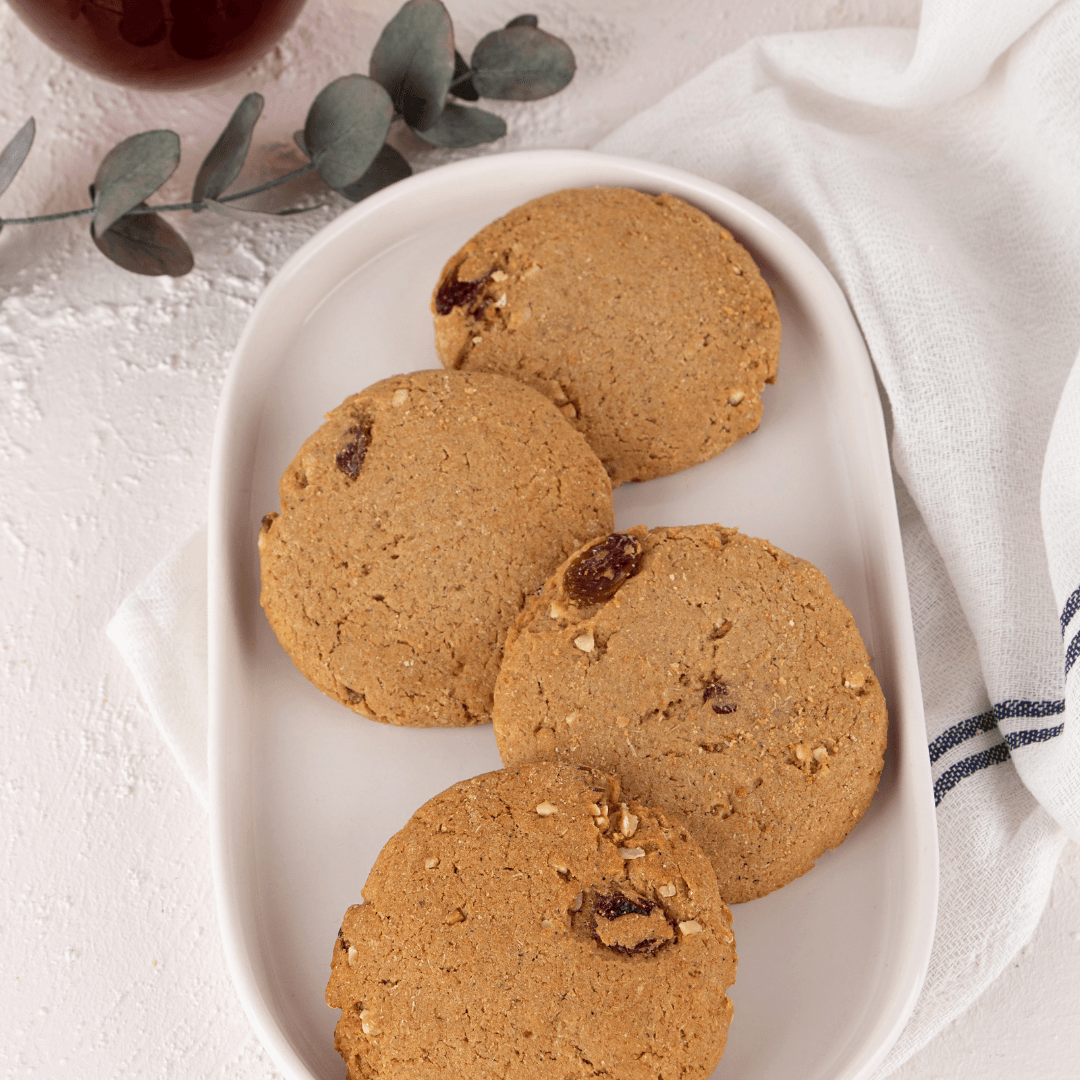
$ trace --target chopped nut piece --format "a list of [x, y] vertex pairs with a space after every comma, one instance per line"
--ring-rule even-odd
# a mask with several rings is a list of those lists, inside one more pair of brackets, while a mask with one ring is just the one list
[[552, 920], [546, 918], [541, 921], [541, 927], [544, 929], [551, 929], [553, 925]]
[[745, 396], [744, 391], [737, 391], [728, 396], [728, 403], [735, 406], [741, 403]]
[[828, 751], [823, 745], [813, 750], [813, 759], [819, 763], [824, 762], [828, 757]]
[[631, 814], [624, 805], [622, 809], [622, 813], [620, 821], [620, 829], [626, 838], [632, 837], [636, 831], [640, 819], [635, 815]]
[[699, 922], [695, 920], [680, 922], [678, 925], [680, 931], [683, 936], [688, 936], [703, 932], [703, 928]]
[[621, 857], [626, 860], [632, 860], [644, 857], [645, 853], [644, 849], [639, 847], [629, 848], [621, 846], [618, 850]]
[[493, 270], [489, 276], [491, 280], [497, 283], [500, 283], [508, 279], [508, 275], [502, 270]]
[[557, 812], [556, 806], [549, 802], [545, 801], [537, 805], [535, 809], [537, 814], [543, 817], [551, 816]]
[[589, 812], [594, 816], [601, 816], [601, 810], [598, 804], [594, 803], [588, 807]]
[[583, 892], [579, 892], [570, 906], [571, 911], [575, 912], [580, 910], [583, 902]]
[[673, 884], [666, 884], [659, 887], [658, 891], [660, 896], [667, 898], [675, 896], [677, 892], [677, 887]]
[[441, 860], [437, 857], [430, 857], [426, 859], [424, 864], [426, 869], [431, 869], [436, 868], [439, 864]]
[[464, 921], [466, 917], [460, 908], [455, 909], [446, 916], [445, 922], [448, 924], [456, 924]]
[[347, 958], [347, 962], [350, 967], [354, 966], [358, 958], [358, 952], [355, 946], [350, 945], [348, 949]]
[[595, 640], [591, 629], [586, 631], [574, 639], [575, 646], [582, 651], [587, 653], [593, 651], [595, 644]]
[[407, 402], [409, 397], [409, 391], [404, 388], [399, 388], [394, 394], [391, 400], [392, 407], [399, 408]]
[[375, 1017], [373, 1011], [365, 1009], [360, 1014], [362, 1032], [366, 1035], [374, 1035], [379, 1034], [379, 1030], [375, 1023]]
[[794, 747], [794, 752], [796, 757], [800, 762], [806, 760], [807, 756], [807, 751], [804, 745], [800, 743]]

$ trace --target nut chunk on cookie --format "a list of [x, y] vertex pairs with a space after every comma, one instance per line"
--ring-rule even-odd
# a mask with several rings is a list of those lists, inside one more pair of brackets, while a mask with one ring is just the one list
[[431, 300], [439, 358], [449, 369], [498, 372], [521, 380], [548, 396], [594, 448], [616, 484], [662, 476], [710, 459], [758, 427], [762, 415], [761, 390], [777, 376], [781, 329], [776, 304], [750, 255], [721, 224], [679, 198], [619, 188], [561, 190], [526, 203], [484, 228], [446, 263]]
[[633, 530], [596, 539], [569, 558], [527, 605], [508, 635], [495, 695], [494, 727], [504, 765], [543, 760], [589, 764], [618, 773], [625, 787], [662, 811], [681, 813], [713, 863], [722, 896], [729, 904], [762, 896], [808, 871], [822, 852], [841, 843], [866, 810], [881, 774], [887, 731], [886, 703], [851, 615], [817, 568], [760, 540], [717, 525]]
[[399, 1077], [487, 1080], [556, 1080], [603, 1075], [624, 1080], [706, 1080], [723, 1054], [733, 1007], [725, 992], [735, 979], [736, 957], [730, 912], [719, 896], [711, 864], [680, 821], [620, 796], [618, 781], [594, 769], [540, 762], [486, 774], [457, 784], [422, 806], [379, 855], [363, 890], [364, 903], [348, 909], [334, 947], [326, 1001], [342, 1011], [335, 1042], [352, 1080], [388, 1080]]
[[302, 673], [327, 695], [372, 719], [409, 726], [464, 726], [488, 721], [503, 639], [524, 600], [586, 537], [613, 527], [611, 483], [599, 460], [549, 401], [527, 386], [499, 375], [435, 371], [396, 376], [347, 399], [303, 445], [280, 481], [281, 512], [265, 515], [259, 537], [263, 608], [281, 644]]

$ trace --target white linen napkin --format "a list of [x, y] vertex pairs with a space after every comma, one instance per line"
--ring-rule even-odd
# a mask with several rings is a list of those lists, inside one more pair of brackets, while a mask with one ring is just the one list
[[[1073, 665], [1080, 651], [1080, 335], [1080, 0], [1050, 6], [1048, 0], [924, 0], [920, 30], [842, 30], [759, 39], [718, 62], [606, 139], [598, 149], [672, 164], [748, 194], [799, 233], [838, 277], [860, 322], [891, 410], [893, 459], [934, 774], [941, 857], [940, 910], [929, 975], [912, 1020], [876, 1075], [884, 1078], [975, 1000], [1029, 938], [1042, 911], [1066, 835], [1080, 839], [1080, 707]], [[164, 735], [205, 802], [205, 534], [199, 533], [167, 560], [120, 610], [108, 629], [132, 668]]]

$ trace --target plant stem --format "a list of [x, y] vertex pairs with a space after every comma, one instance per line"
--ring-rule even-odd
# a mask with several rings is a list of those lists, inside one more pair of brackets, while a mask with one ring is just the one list
[[[303, 166], [248, 190], [221, 197], [216, 201], [224, 203], [236, 201], [272, 189], [314, 169], [314, 164], [309, 162]], [[0, 218], [0, 225], [36, 224], [89, 215], [93, 213], [93, 207], [76, 210], [23, 218]], [[200, 201], [149, 206], [139, 206], [127, 211], [132, 215], [189, 210], [205, 209], [205, 203]]]
[[453, 80], [448, 89], [448, 93], [453, 94], [455, 93], [455, 88], [464, 83], [476, 73], [471, 68], [454, 80]]

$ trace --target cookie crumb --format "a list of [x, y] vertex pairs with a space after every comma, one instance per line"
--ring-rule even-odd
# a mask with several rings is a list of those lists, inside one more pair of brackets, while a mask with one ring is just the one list
[[545, 801], [537, 805], [535, 809], [537, 814], [543, 817], [551, 816], [557, 812], [557, 808], [549, 802]]

